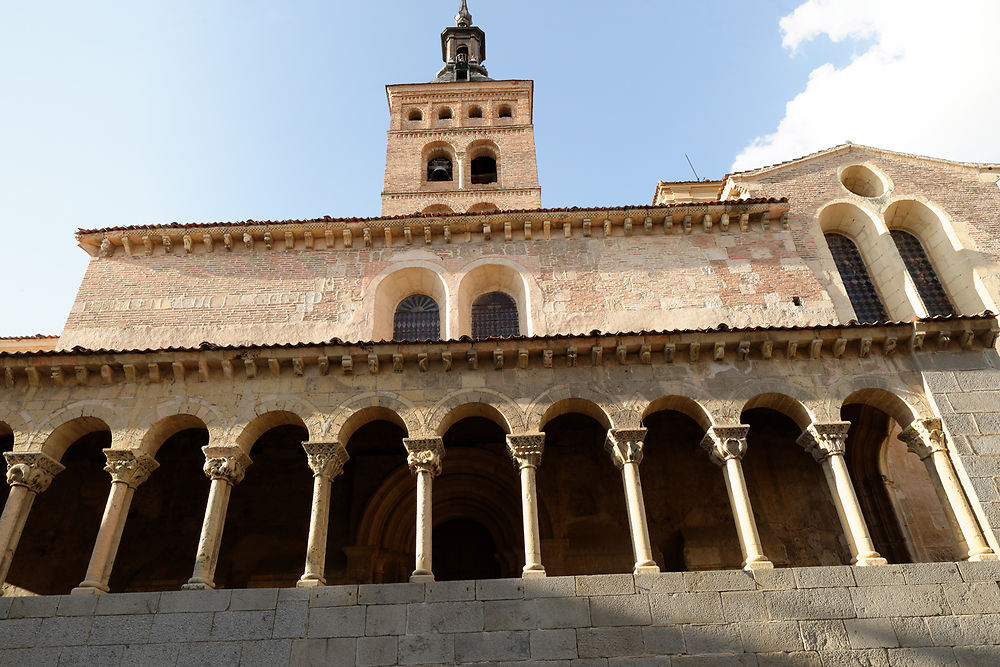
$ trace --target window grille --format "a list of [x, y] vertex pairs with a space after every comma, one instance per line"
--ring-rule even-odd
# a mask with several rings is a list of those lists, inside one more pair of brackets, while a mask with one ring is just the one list
[[934, 316], [951, 315], [956, 313], [955, 309], [943, 287], [920, 241], [910, 233], [900, 230], [891, 230], [891, 236], [894, 242], [907, 270], [914, 282], [919, 295], [929, 315]]
[[472, 337], [477, 338], [519, 336], [518, 312], [516, 303], [512, 297], [502, 292], [491, 292], [478, 297], [474, 302], [472, 308]]
[[884, 321], [888, 319], [883, 303], [875, 289], [866, 266], [855, 244], [851, 239], [839, 234], [826, 234], [825, 238], [856, 314], [859, 321], [864, 323]]
[[415, 294], [403, 299], [398, 305], [395, 312], [393, 331], [394, 340], [401, 341], [413, 341], [436, 340], [440, 338], [440, 314], [438, 305], [431, 297], [420, 294]]

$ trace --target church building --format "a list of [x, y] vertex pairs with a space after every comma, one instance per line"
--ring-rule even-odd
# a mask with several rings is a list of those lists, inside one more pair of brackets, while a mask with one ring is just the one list
[[0, 338], [0, 446], [7, 461], [7, 488], [0, 492], [0, 664], [473, 664], [996, 664], [1000, 659], [1000, 366], [996, 301], [1000, 292], [1000, 165], [954, 162], [847, 143], [790, 161], [705, 181], [656, 183], [652, 203], [603, 208], [543, 208], [534, 141], [532, 80], [490, 78], [485, 36], [463, 0], [454, 24], [441, 33], [442, 67], [430, 82], [387, 85], [389, 121], [381, 216], [80, 229], [76, 240], [92, 259], [59, 337]]

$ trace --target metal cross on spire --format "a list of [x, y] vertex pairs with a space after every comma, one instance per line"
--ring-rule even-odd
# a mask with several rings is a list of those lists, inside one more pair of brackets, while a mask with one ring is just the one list
[[466, 0], [461, 0], [461, 5], [458, 13], [455, 18], [457, 27], [468, 27], [472, 25], [472, 16], [468, 9]]

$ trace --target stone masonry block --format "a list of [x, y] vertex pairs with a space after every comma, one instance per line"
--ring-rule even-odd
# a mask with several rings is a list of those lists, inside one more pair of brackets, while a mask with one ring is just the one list
[[231, 597], [231, 590], [193, 590], [191, 591], [170, 591], [161, 593], [160, 598], [159, 613], [212, 611], [224, 611], [228, 608]]
[[946, 394], [955, 412], [964, 413], [991, 412], [996, 410], [996, 406], [1000, 404], [1000, 392], [994, 391], [973, 391], [975, 392], [955, 393], [950, 393]]
[[891, 648], [900, 646], [890, 619], [848, 619], [844, 622], [851, 647], [855, 649], [880, 648]]
[[180, 645], [177, 660], [178, 667], [203, 667], [207, 665], [215, 666], [234, 666], [239, 664], [241, 646], [239, 642], [199, 642]]
[[98, 600], [95, 614], [100, 615], [143, 614], [157, 613], [161, 593], [120, 593], [95, 596]]
[[890, 667], [949, 667], [957, 664], [954, 652], [951, 648], [942, 648], [901, 648], [889, 649], [888, 656]]
[[435, 664], [445, 664], [453, 662], [455, 657], [454, 635], [428, 634], [420, 634], [416, 635], [407, 635], [399, 638], [398, 647], [398, 661], [400, 665]]
[[122, 660], [121, 667], [156, 667], [176, 664], [180, 645], [172, 643], [164, 644], [135, 644], [126, 646]]
[[853, 575], [857, 586], [872, 586], [901, 585], [905, 583], [902, 572], [899, 565], [891, 564], [874, 567], [859, 567], [853, 568]]
[[647, 654], [666, 655], [684, 652], [684, 641], [682, 628], [678, 626], [655, 627], [651, 626], [642, 628], [643, 640]]
[[26, 618], [35, 618], [48, 617], [56, 615], [57, 606], [60, 599], [59, 596], [26, 596], [13, 598], [8, 611], [7, 618], [11, 619]]
[[1000, 433], [1000, 413], [989, 411], [991, 412], [977, 412], [972, 415], [979, 433], [986, 434], [995, 434]]
[[576, 631], [572, 629], [558, 629], [554, 630], [533, 630], [529, 633], [530, 657], [533, 661], [544, 660], [556, 660], [573, 659], [577, 657], [577, 648]]
[[576, 594], [580, 596], [603, 595], [630, 595], [635, 593], [635, 582], [632, 574], [613, 574], [611, 575], [589, 575], [576, 577]]
[[971, 478], [972, 487], [975, 491], [976, 495], [981, 502], [994, 502], [1000, 500], [1000, 493], [997, 488], [996, 482], [994, 478]]
[[[56, 613], [60, 616], [86, 616], [93, 615], [96, 609], [99, 597], [104, 596], [90, 595], [64, 595], [59, 598]], [[8, 605], [13, 598], [7, 598]]]
[[530, 658], [529, 632], [480, 632], [480, 633], [455, 634], [455, 660], [462, 663], [475, 662], [498, 662], [504, 660], [525, 660]]
[[569, 576], [562, 576], [558, 577], [549, 577], [529, 579], [524, 579], [524, 598], [530, 598], [553, 597], [571, 597], [576, 595], [576, 582], [575, 577]]
[[262, 589], [247, 589], [233, 590], [229, 611], [250, 610], [273, 610], [277, 607], [278, 589], [272, 588], [264, 588]]
[[354, 665], [356, 661], [357, 638], [331, 638], [329, 639], [306, 639], [293, 641], [289, 664], [298, 667], [327, 667], [333, 665]]
[[160, 613], [155, 615], [152, 622], [148, 638], [149, 643], [183, 643], [208, 640], [211, 634], [213, 618], [213, 612], [192, 612], [188, 613], [171, 614]]
[[969, 616], [942, 616], [926, 618], [927, 623], [934, 645], [939, 646], [974, 645], [995, 643], [987, 624], [981, 617]]
[[530, 630], [537, 627], [537, 606], [535, 600], [498, 600], [484, 602], [484, 627], [485, 631], [506, 630]]
[[38, 638], [38, 646], [69, 646], [86, 644], [89, 636], [92, 621], [92, 617], [75, 617], [54, 617], [43, 619]]
[[424, 598], [424, 583], [402, 583], [400, 584], [367, 584], [358, 586], [358, 595], [357, 600], [359, 604], [392, 604], [416, 602], [422, 602]]
[[639, 574], [634, 575], [635, 585], [637, 591], [647, 593], [667, 593], [682, 592], [686, 590], [683, 572], [663, 572], [659, 573]]
[[308, 626], [308, 638], [351, 637], [364, 636], [365, 626], [366, 606], [350, 606], [348, 607], [330, 607], [314, 608], [310, 610]]
[[[911, 585], [905, 586], [870, 587], [852, 589], [851, 596], [858, 618], [869, 618], [876, 617], [889, 618], [901, 616], [937, 616], [948, 612], [948, 605], [940, 585]], [[843, 618], [851, 615], [844, 614]]]
[[[0, 620], [7, 618], [7, 615], [14, 598], [8, 597], [0, 597]], [[62, 596], [67, 598], [71, 596]], [[78, 598], [82, 596], [73, 596]]]
[[356, 664], [360, 667], [373, 667], [385, 665], [395, 665], [397, 661], [398, 637], [363, 637], [358, 639], [357, 646], [357, 660]]
[[818, 589], [779, 591], [769, 591], [763, 592], [770, 616], [774, 620], [808, 620], [848, 618], [855, 616], [851, 599], [847, 588], [824, 588]]
[[[358, 603], [358, 586], [330, 586], [310, 589], [309, 594], [309, 607], [350, 606]], [[414, 589], [408, 588], [409, 593], [413, 593]], [[369, 597], [377, 597], [370, 594]]]
[[639, 656], [644, 654], [645, 650], [641, 628], [633, 627], [623, 628], [585, 628], [577, 630], [577, 650], [580, 658], [597, 658]]
[[730, 667], [757, 667], [757, 656], [749, 653], [726, 654], [718, 653], [705, 655], [689, 655], [671, 656], [671, 665], [677, 667], [716, 667], [721, 664]]
[[962, 387], [958, 383], [955, 373], [943, 371], [941, 372], [926, 372], [923, 376], [928, 389], [936, 393], [941, 392], [955, 392], [962, 391]]
[[[60, 652], [59, 661], [59, 666], [76, 667], [92, 667], [96, 665], [117, 665], [122, 661], [125, 646], [121, 645], [115, 646], [86, 646], [66, 647]], [[179, 665], [189, 663], [178, 662]]]
[[801, 589], [837, 587], [851, 587], [855, 585], [855, 580], [852, 567], [846, 566], [827, 566], [823, 567], [808, 567], [792, 568], [797, 587]]
[[481, 632], [484, 627], [484, 621], [483, 602], [469, 602], [417, 603], [408, 605], [407, 622], [407, 633], [418, 634], [431, 632], [446, 633], [471, 632]]
[[957, 615], [968, 614], [981, 614], [1000, 613], [1000, 587], [994, 582], [972, 582], [974, 583], [948, 584], [941, 585], [953, 613]]
[[309, 601], [312, 591], [317, 589], [303, 588], [283, 588], [278, 590], [278, 603], [294, 601]]
[[755, 653], [802, 651], [803, 646], [798, 623], [794, 621], [774, 621], [765, 623], [751, 622], [739, 623], [743, 646], [745, 651]]
[[245, 665], [285, 665], [289, 664], [292, 640], [288, 639], [272, 640], [245, 641], [241, 643], [240, 664]]
[[293, 639], [306, 637], [309, 609], [307, 600], [293, 600], [291, 601], [279, 601], [275, 614], [274, 629], [272, 635], [274, 639], [289, 638]]
[[953, 436], [976, 435], [980, 433], [973, 418], [973, 415], [965, 413], [946, 414], [942, 419], [943, 424], [948, 433]]
[[929, 628], [924, 618], [918, 617], [903, 617], [891, 619], [894, 631], [901, 647], [912, 647], [933, 646], [934, 644]]
[[466, 601], [476, 599], [476, 586], [474, 581], [450, 581], [448, 582], [433, 582], [425, 584], [425, 602], [431, 602]]
[[741, 570], [721, 570], [717, 571], [686, 572], [683, 574], [686, 591], [724, 591], [755, 590], [756, 586], [752, 573]]
[[0, 664], [9, 665], [14, 665], [18, 667], [48, 667], [58, 664], [61, 648], [56, 646], [47, 648], [13, 648], [0, 650]]
[[722, 592], [721, 596], [724, 614], [726, 619], [733, 622], [756, 620], [770, 620], [763, 593], [758, 591], [737, 591], [735, 592]]
[[786, 590], [796, 588], [794, 573], [789, 569], [766, 569], [753, 571], [753, 576], [758, 589], [763, 590]]
[[132, 643], [146, 643], [152, 623], [153, 615], [124, 615], [120, 616], [94, 616], [90, 636], [88, 641], [89, 645], [102, 645]]
[[744, 651], [739, 623], [719, 625], [686, 625], [682, 627], [687, 652], [693, 654], [722, 653], [738, 653]]
[[11, 619], [0, 622], [0, 647], [7, 648], [22, 648], [35, 646], [40, 628], [42, 624], [42, 619], [35, 618], [27, 619]]
[[756, 655], [758, 667], [822, 667], [822, 663], [819, 653], [808, 651], [800, 651], [798, 652], [792, 652], [762, 653]]
[[657, 625], [672, 625], [682, 623], [721, 623], [725, 621], [720, 594], [716, 592], [704, 592], [702, 593], [685, 593], [654, 595], [649, 595], [650, 601], [652, 624]]
[[540, 598], [535, 601], [535, 613], [539, 629], [580, 628], [591, 626], [591, 618], [588, 598]]
[[214, 617], [212, 629], [212, 639], [217, 641], [222, 640], [250, 640], [268, 638], [272, 636], [275, 612], [271, 610], [254, 610], [252, 611], [236, 611], [216, 613]]
[[971, 435], [967, 436], [968, 441], [973, 451], [977, 454], [984, 456], [993, 456], [1000, 455], [1000, 434], [992, 434], [988, 435]]
[[825, 652], [848, 649], [850, 645], [843, 620], [810, 620], [799, 622], [800, 633], [805, 650]]
[[856, 667], [860, 665], [867, 667], [890, 667], [887, 649], [881, 648], [874, 649], [846, 650], [835, 650], [821, 654], [823, 667]]
[[498, 579], [488, 580], [476, 580], [476, 599], [483, 600], [519, 599], [524, 597], [524, 588], [522, 579]]
[[958, 567], [964, 581], [968, 582], [977, 581], [1000, 581], [1000, 562], [996, 561], [991, 562], [987, 561], [975, 562], [963, 561], [958, 563]]
[[953, 651], [960, 667], [991, 667], [1000, 664], [1000, 647], [994, 646], [971, 646], [967, 647], [955, 647]]
[[637, 625], [648, 625], [652, 622], [648, 597], [644, 595], [633, 595], [627, 596], [615, 595], [607, 596], [590, 596], [590, 610], [592, 624], [596, 627], [607, 627]]
[[368, 605], [367, 611], [364, 635], [369, 636], [403, 635], [406, 631], [407, 605], [403, 604], [393, 605]]

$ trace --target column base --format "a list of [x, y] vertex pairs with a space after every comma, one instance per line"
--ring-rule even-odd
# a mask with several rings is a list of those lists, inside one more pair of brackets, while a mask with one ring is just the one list
[[763, 570], [774, 569], [774, 566], [772, 562], [766, 559], [746, 561], [743, 566], [743, 570], [748, 571]]
[[886, 559], [876, 554], [875, 556], [865, 557], [859, 557], [853, 564], [859, 567], [874, 566], [887, 565], [888, 563]]
[[533, 566], [531, 567], [525, 566], [522, 571], [522, 578], [543, 578], [547, 576], [546, 572], [544, 568], [540, 566]]
[[410, 576], [409, 581], [412, 583], [429, 583], [435, 581], [434, 574], [417, 574], [415, 573]]
[[969, 556], [967, 560], [971, 562], [996, 561], [1000, 560], [1000, 557], [996, 554], [992, 552], [986, 552], [988, 553], [974, 554]]
[[183, 590], [214, 590], [214, 583], [210, 582], [189, 582], [181, 586]]
[[296, 588], [304, 588], [321, 587], [326, 585], [325, 580], [319, 579], [301, 579], [296, 582]]
[[73, 588], [70, 593], [72, 595], [86, 595], [105, 594], [109, 592], [109, 588], [101, 585], [95, 582], [88, 582], [86, 581], [81, 583], [78, 587]]
[[643, 565], [637, 564], [634, 569], [633, 574], [656, 574], [661, 572], [660, 568], [655, 564], [649, 565], [641, 564]]

